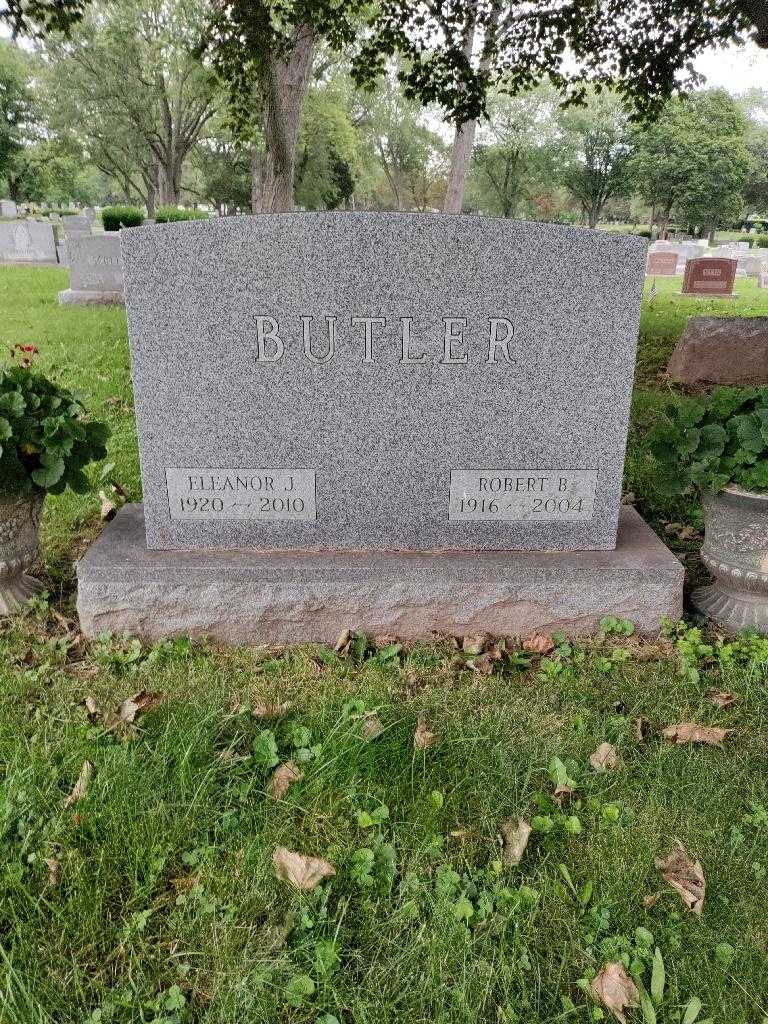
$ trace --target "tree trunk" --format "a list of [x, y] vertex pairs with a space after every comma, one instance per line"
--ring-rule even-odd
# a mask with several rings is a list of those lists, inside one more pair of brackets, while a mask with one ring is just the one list
[[297, 28], [293, 45], [286, 54], [276, 59], [271, 54], [266, 61], [266, 68], [260, 83], [263, 96], [265, 151], [257, 162], [252, 161], [252, 212], [290, 212], [294, 207], [294, 182], [297, 144], [302, 106], [308, 90], [314, 47], [314, 31], [312, 25], [302, 24]]
[[[477, 126], [477, 120], [473, 118], [456, 126], [451, 156], [451, 162], [442, 213], [451, 214], [458, 214], [462, 211], [464, 195]], [[469, 24], [465, 32], [462, 50], [467, 59], [471, 60], [474, 41], [474, 24]], [[496, 6], [487, 30], [488, 33], [494, 33], [498, 23], [500, 8]], [[487, 49], [480, 61], [479, 71], [486, 71], [490, 63], [490, 54]]]

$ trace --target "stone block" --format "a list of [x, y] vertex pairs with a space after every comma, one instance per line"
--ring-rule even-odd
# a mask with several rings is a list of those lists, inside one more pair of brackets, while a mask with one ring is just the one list
[[621, 507], [616, 550], [583, 552], [516, 552], [270, 551], [236, 550], [159, 552], [147, 548], [142, 505], [125, 506], [78, 563], [78, 611], [83, 632], [91, 638], [104, 631], [128, 633], [149, 642], [176, 635], [206, 636], [223, 645], [333, 641], [344, 627], [414, 639], [436, 631], [462, 636], [486, 631], [498, 635], [524, 635], [536, 630], [561, 629], [572, 635], [594, 632], [603, 616], [614, 615], [632, 620], [642, 633], [656, 632], [663, 617], [681, 616], [684, 568], [631, 507]]
[[668, 372], [672, 380], [689, 385], [708, 383], [733, 385], [768, 384], [768, 317], [690, 317], [668, 363]]

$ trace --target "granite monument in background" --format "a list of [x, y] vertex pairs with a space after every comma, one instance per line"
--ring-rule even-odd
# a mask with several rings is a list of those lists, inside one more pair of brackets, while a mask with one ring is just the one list
[[0, 222], [0, 261], [15, 263], [46, 264], [56, 264], [58, 259], [53, 228], [49, 223], [30, 220], [15, 220], [17, 221]]
[[105, 233], [97, 235], [86, 235], [81, 238], [73, 238], [68, 241], [68, 264], [70, 268], [70, 287], [58, 294], [58, 302], [64, 305], [124, 305], [122, 260], [119, 235]]
[[14, 219], [18, 217], [18, 209], [15, 201], [8, 199], [0, 200], [0, 217], [5, 218], [10, 218]]
[[80, 617], [88, 636], [108, 629], [156, 637], [176, 632], [203, 633], [228, 642], [329, 640], [345, 626], [412, 637], [436, 631], [516, 633], [555, 625], [585, 632], [605, 614], [626, 615], [647, 630], [680, 611], [682, 568], [629, 507], [621, 507], [621, 486], [645, 260], [643, 240], [601, 232], [481, 218], [390, 214], [296, 214], [232, 218], [129, 229], [121, 232], [145, 505], [124, 508], [78, 566]]

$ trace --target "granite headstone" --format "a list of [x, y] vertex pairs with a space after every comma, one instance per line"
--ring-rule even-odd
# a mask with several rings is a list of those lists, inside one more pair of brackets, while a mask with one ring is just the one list
[[17, 204], [12, 200], [4, 199], [0, 201], [0, 217], [5, 218], [17, 218], [18, 214]]
[[29, 220], [0, 222], [0, 260], [4, 261], [24, 263], [57, 263], [56, 247], [53, 228], [49, 223]]
[[643, 240], [559, 226], [465, 217], [365, 214], [297, 214], [142, 227], [121, 232], [148, 543], [151, 548], [582, 550], [615, 547], [645, 254]]
[[701, 295], [713, 297], [728, 297], [733, 295], [733, 286], [737, 269], [737, 260], [733, 259], [713, 257], [702, 257], [689, 260], [686, 264], [682, 290], [682, 295]]
[[88, 305], [95, 304], [123, 304], [123, 274], [119, 235], [115, 233], [95, 234], [67, 240], [67, 253], [70, 270], [70, 287], [58, 294], [60, 304]]
[[677, 253], [672, 250], [651, 251], [648, 256], [646, 272], [646, 276], [674, 276], [677, 272], [678, 257]]

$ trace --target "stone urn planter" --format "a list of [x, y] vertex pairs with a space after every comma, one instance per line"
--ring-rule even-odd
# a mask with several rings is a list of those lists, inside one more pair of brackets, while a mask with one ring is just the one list
[[703, 563], [716, 578], [715, 583], [695, 590], [691, 596], [694, 606], [707, 615], [726, 633], [735, 633], [748, 627], [768, 634], [768, 495], [745, 491], [731, 485], [718, 493], [702, 492], [702, 500], [705, 522], [705, 539], [701, 554]]
[[15, 495], [0, 494], [0, 615], [6, 615], [18, 609], [33, 595], [42, 589], [42, 584], [25, 573], [39, 555], [39, 527], [45, 492], [36, 490], [33, 494]]

